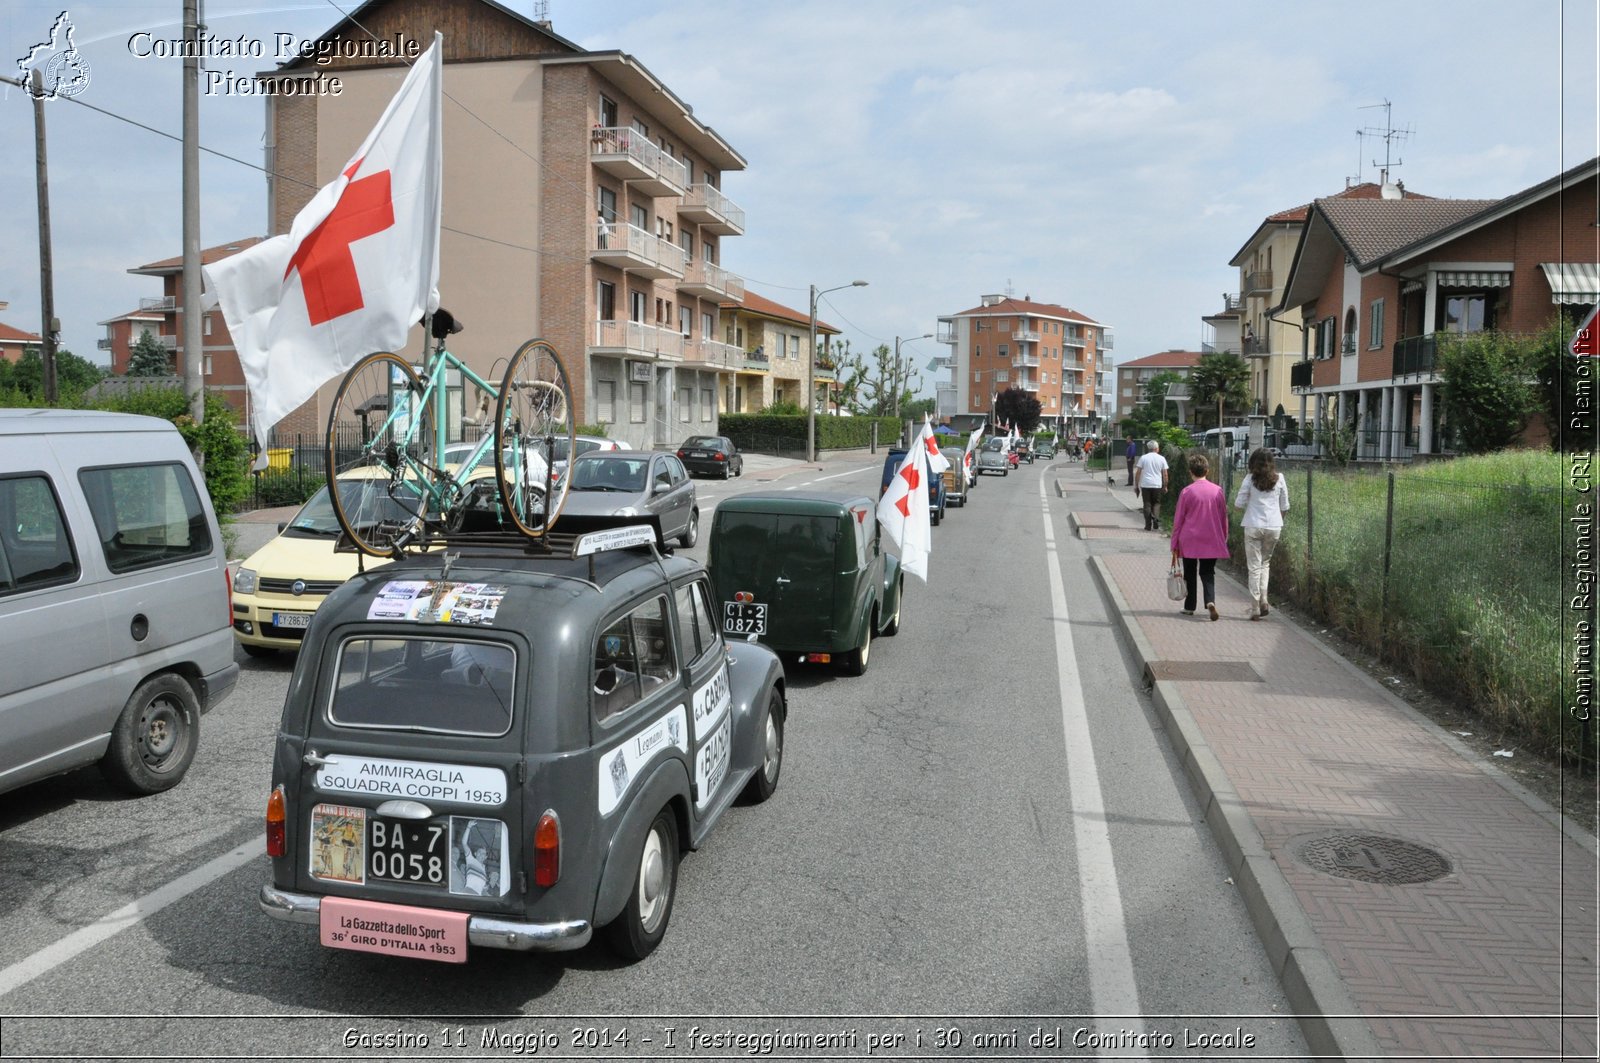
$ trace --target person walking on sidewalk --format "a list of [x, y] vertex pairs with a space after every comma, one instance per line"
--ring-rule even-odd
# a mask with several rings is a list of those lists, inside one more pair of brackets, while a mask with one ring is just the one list
[[1142, 496], [1145, 530], [1159, 531], [1159, 504], [1167, 489], [1169, 481], [1169, 465], [1160, 452], [1158, 440], [1151, 439], [1147, 445], [1147, 453], [1136, 462], [1139, 490]]
[[1135, 466], [1138, 455], [1136, 440], [1129, 439], [1125, 454], [1127, 470], [1127, 486], [1135, 486]]
[[1243, 510], [1242, 524], [1248, 573], [1248, 588], [1252, 601], [1250, 619], [1259, 620], [1270, 612], [1267, 597], [1271, 558], [1282, 532], [1284, 517], [1290, 507], [1286, 478], [1276, 470], [1271, 451], [1259, 447], [1248, 458], [1248, 475], [1243, 481], [1234, 501], [1235, 508]]
[[1215, 591], [1215, 567], [1217, 559], [1229, 556], [1228, 540], [1229, 524], [1226, 503], [1221, 486], [1207, 479], [1210, 463], [1201, 451], [1189, 454], [1187, 465], [1192, 481], [1179, 495], [1172, 526], [1171, 553], [1174, 564], [1182, 558], [1186, 589], [1183, 614], [1193, 615], [1196, 608], [1197, 575], [1203, 591], [1203, 601], [1212, 621], [1219, 619]]

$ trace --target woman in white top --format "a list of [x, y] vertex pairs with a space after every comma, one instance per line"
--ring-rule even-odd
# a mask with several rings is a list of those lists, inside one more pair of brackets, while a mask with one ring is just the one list
[[1285, 515], [1290, 507], [1286, 478], [1276, 470], [1271, 451], [1259, 447], [1248, 458], [1248, 473], [1235, 498], [1234, 507], [1245, 511], [1241, 521], [1248, 571], [1248, 587], [1252, 600], [1251, 620], [1259, 620], [1270, 612], [1267, 598], [1270, 561], [1281, 534]]

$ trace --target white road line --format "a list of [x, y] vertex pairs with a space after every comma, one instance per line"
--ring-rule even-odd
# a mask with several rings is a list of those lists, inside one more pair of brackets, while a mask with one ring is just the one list
[[264, 840], [258, 837], [172, 881], [0, 971], [0, 996], [6, 995], [93, 947], [140, 922], [171, 904], [264, 854]]
[[870, 466], [859, 469], [855, 469], [819, 478], [808, 483], [818, 483], [845, 476], [854, 475], [858, 475], [864, 472], [870, 471]]
[[[1126, 1027], [1144, 1033], [1140, 1005], [1111, 844], [1103, 791], [1099, 780], [1058, 557], [1045, 482], [1041, 478], [1039, 487], [1054, 617], [1053, 623], [1069, 782], [1092, 1003], [1095, 1014], [1114, 1016]], [[1137, 1049], [1119, 1049], [1119, 1058], [1144, 1058], [1147, 1054]]]

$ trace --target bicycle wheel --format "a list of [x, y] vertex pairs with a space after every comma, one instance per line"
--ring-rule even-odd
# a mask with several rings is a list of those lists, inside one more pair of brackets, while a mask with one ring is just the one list
[[552, 478], [554, 461], [574, 454], [576, 430], [572, 392], [564, 366], [551, 344], [538, 339], [525, 342], [512, 357], [502, 383], [496, 406], [496, 461], [498, 482], [505, 508], [513, 523], [525, 536], [539, 538], [555, 523], [566, 498], [568, 477]]
[[379, 352], [363, 358], [347, 372], [335, 395], [329, 417], [327, 433], [327, 470], [330, 499], [338, 524], [360, 550], [374, 556], [395, 557], [406, 544], [420, 537], [428, 512], [437, 508], [441, 480], [448, 479], [433, 459], [435, 440], [431, 410], [421, 402], [424, 386], [409, 364], [395, 353]]

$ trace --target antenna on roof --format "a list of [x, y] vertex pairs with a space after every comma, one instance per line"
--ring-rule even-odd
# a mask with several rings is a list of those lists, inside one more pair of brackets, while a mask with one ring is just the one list
[[[1380, 172], [1380, 184], [1388, 185], [1391, 170], [1403, 164], [1403, 160], [1393, 156], [1393, 150], [1397, 144], [1409, 138], [1415, 131], [1409, 126], [1398, 130], [1393, 127], [1391, 118], [1392, 104], [1386, 98], [1381, 104], [1369, 105], [1359, 109], [1375, 109], [1381, 106], [1385, 111], [1385, 127], [1381, 129], [1369, 127], [1358, 131], [1358, 137], [1381, 139], [1384, 143], [1384, 159]], [[1375, 158], [1371, 164], [1379, 166]]]
[[1005, 296], [1009, 299], [1014, 297], [1014, 289], [1011, 278], [1008, 278], [1005, 290]]
[[532, 7], [532, 20], [537, 23], [549, 23], [549, 0], [534, 0]]

